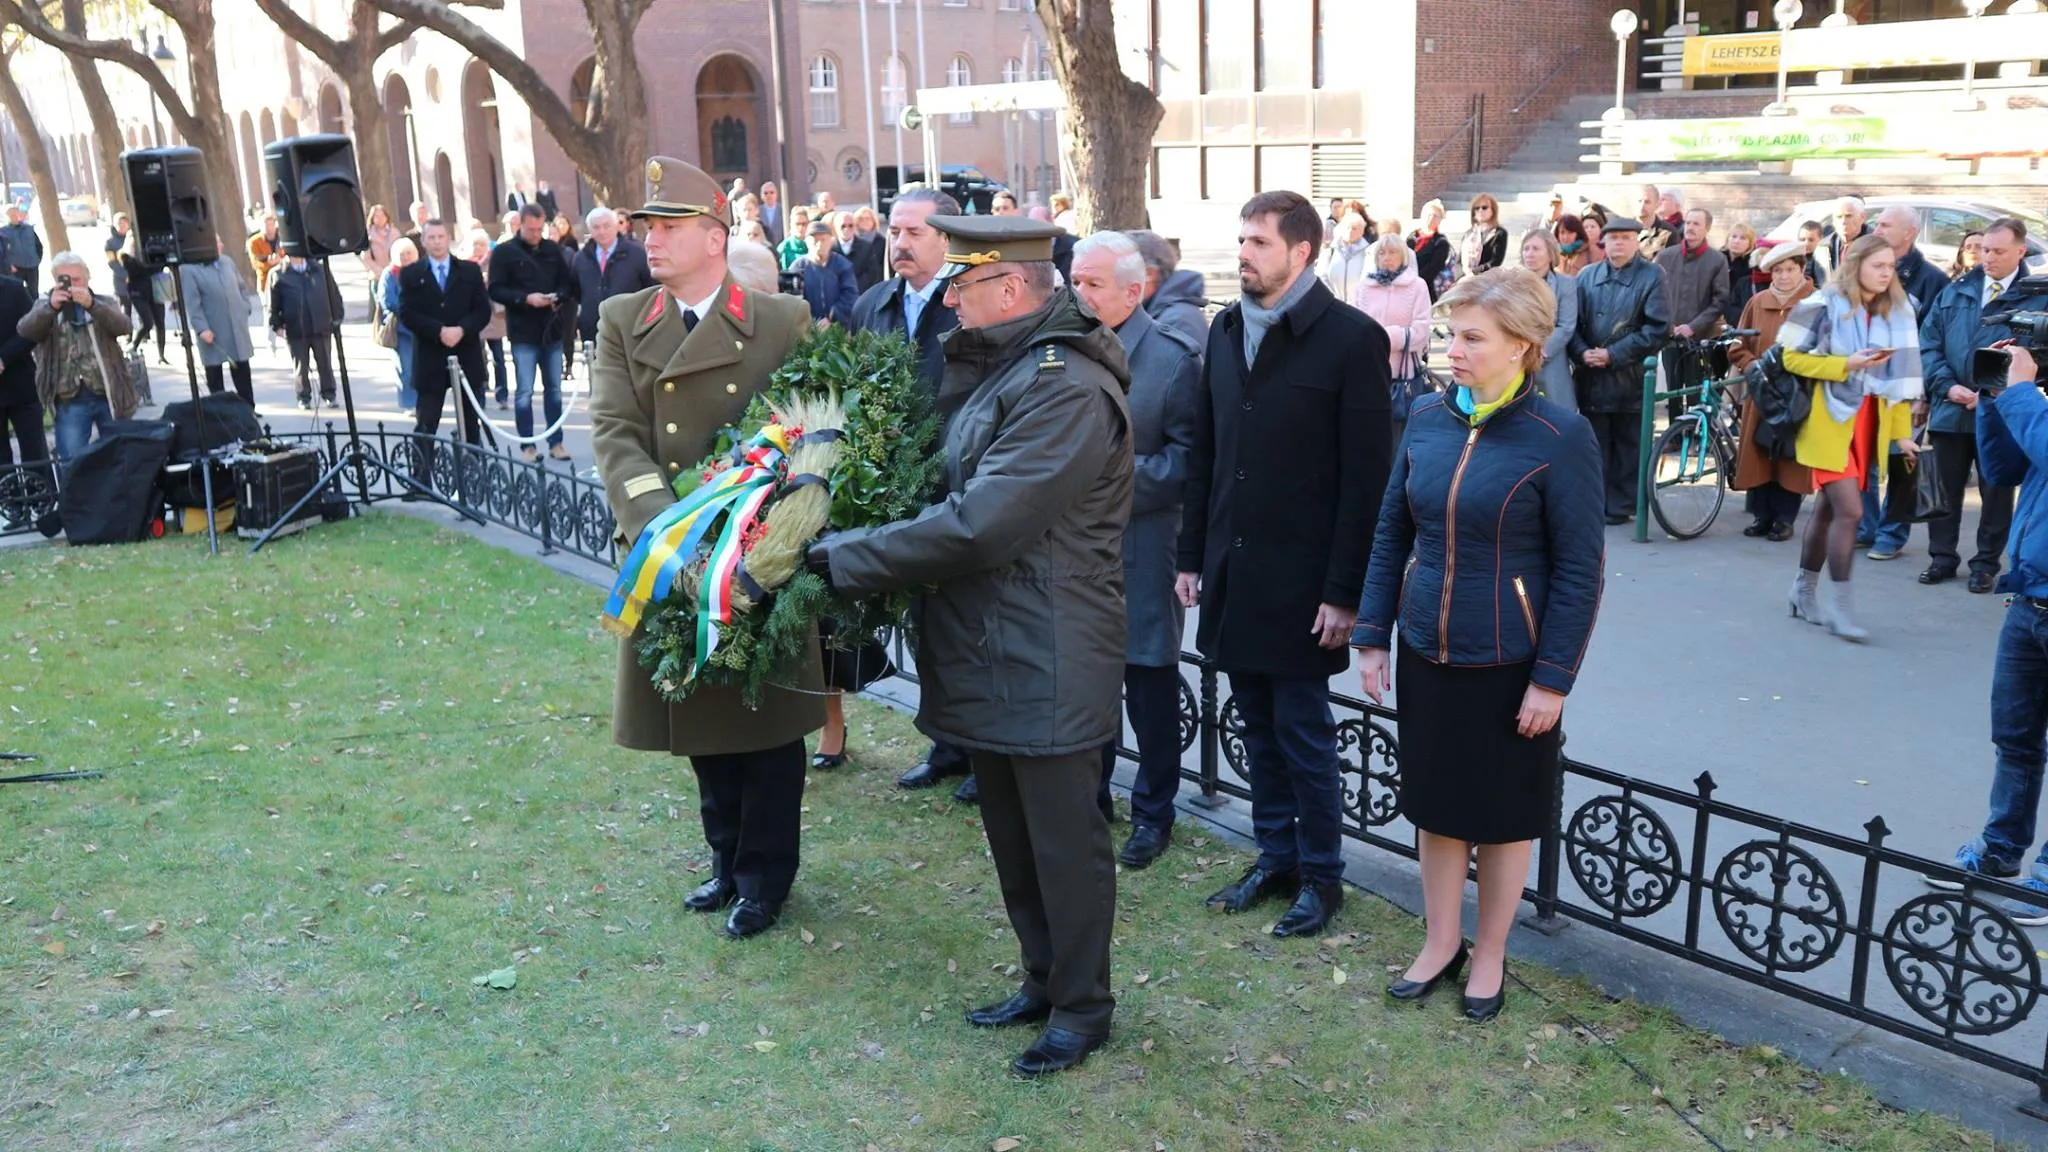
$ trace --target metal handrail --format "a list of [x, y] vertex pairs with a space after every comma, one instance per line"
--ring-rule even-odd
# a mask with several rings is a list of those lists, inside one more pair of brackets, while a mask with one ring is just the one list
[[1480, 166], [1481, 145], [1478, 126], [1483, 116], [1484, 96], [1476, 93], [1473, 98], [1473, 110], [1429, 155], [1418, 164], [1417, 168], [1429, 168], [1438, 157], [1468, 129], [1473, 130], [1472, 149], [1468, 171], [1477, 171]]
[[1581, 44], [1572, 49], [1570, 53], [1526, 95], [1510, 109], [1510, 116], [1519, 115], [1545, 87], [1568, 67], [1584, 49], [1585, 45]]

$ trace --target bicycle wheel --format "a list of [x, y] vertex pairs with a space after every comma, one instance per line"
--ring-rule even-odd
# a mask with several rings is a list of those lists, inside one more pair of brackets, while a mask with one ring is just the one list
[[1720, 447], [1708, 433], [1697, 414], [1686, 414], [1669, 425], [1659, 437], [1653, 449], [1650, 506], [1657, 522], [1674, 539], [1692, 539], [1705, 532], [1719, 513], [1726, 496], [1729, 465]]

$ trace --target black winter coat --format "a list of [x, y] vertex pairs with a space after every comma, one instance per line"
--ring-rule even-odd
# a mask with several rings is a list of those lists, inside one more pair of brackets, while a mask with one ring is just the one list
[[[562, 336], [558, 309], [572, 306], [577, 288], [570, 272], [569, 255], [557, 242], [544, 238], [530, 248], [517, 235], [494, 246], [489, 256], [488, 299], [506, 307], [506, 339], [510, 344], [538, 346], [560, 342]], [[542, 307], [531, 307], [525, 302], [528, 294], [557, 295], [557, 303]]]
[[1389, 340], [1380, 325], [1317, 283], [1266, 332], [1255, 365], [1245, 364], [1241, 304], [1225, 309], [1211, 327], [1200, 391], [1178, 554], [1180, 572], [1200, 572], [1203, 587], [1197, 647], [1227, 672], [1293, 676], [1329, 676], [1345, 670], [1348, 653], [1320, 648], [1311, 632], [1320, 604], [1353, 606], [1362, 587], [1375, 523], [1390, 468]]
[[1476, 426], [1440, 392], [1416, 402], [1380, 512], [1369, 573], [1351, 640], [1354, 647], [1390, 649], [1397, 621], [1402, 641], [1431, 660], [1456, 666], [1494, 666], [1534, 660], [1531, 682], [1562, 694], [1572, 689], [1593, 627], [1603, 585], [1605, 524], [1601, 460], [1590, 426], [1583, 417], [1525, 387], [1520, 395]]
[[600, 305], [612, 296], [629, 294], [654, 286], [644, 248], [636, 241], [622, 233], [615, 239], [613, 251], [600, 273], [597, 246], [594, 241], [585, 243], [572, 259], [579, 309], [579, 332], [583, 342], [592, 343], [597, 337]]
[[[35, 377], [34, 342], [20, 335], [16, 328], [37, 302], [29, 293], [25, 282], [0, 273], [0, 407], [36, 404], [38, 400]], [[4, 442], [5, 432], [0, 429], [0, 442]]]
[[[1644, 365], [1668, 341], [1669, 327], [1661, 272], [1653, 262], [1640, 256], [1618, 271], [1608, 260], [1585, 268], [1576, 277], [1579, 308], [1577, 326], [1568, 344], [1580, 411], [1602, 413], [1641, 411]], [[1586, 352], [1604, 347], [1612, 356], [1607, 367], [1592, 367], [1584, 362]]]
[[909, 291], [907, 281], [896, 276], [865, 291], [854, 304], [851, 327], [857, 330], [903, 335], [919, 348], [919, 381], [936, 396], [944, 371], [945, 361], [941, 338], [959, 325], [955, 313], [941, 302], [945, 294], [943, 284], [935, 289], [932, 298], [924, 307], [915, 334], [906, 330], [903, 294]]
[[280, 267], [272, 278], [268, 326], [273, 331], [282, 331], [293, 340], [319, 339], [330, 336], [339, 329], [344, 312], [343, 300], [335, 280], [317, 265], [309, 262], [303, 270], [294, 270], [288, 264]]

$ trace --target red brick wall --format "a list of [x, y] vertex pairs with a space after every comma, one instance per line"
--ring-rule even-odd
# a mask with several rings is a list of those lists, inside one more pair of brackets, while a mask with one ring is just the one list
[[1643, 92], [1634, 98], [1633, 109], [1640, 117], [1653, 119], [1712, 118], [1757, 116], [1775, 97], [1775, 90], [1751, 88], [1712, 92]]
[[[1471, 112], [1473, 94], [1484, 96], [1482, 165], [1490, 167], [1504, 163], [1534, 127], [1546, 121], [1570, 97], [1612, 90], [1616, 46], [1607, 22], [1618, 5], [1611, 0], [1526, 0], [1507, 6], [1495, 0], [1417, 0], [1416, 87], [1416, 159], [1418, 164], [1447, 139]], [[1430, 199], [1466, 172], [1470, 146], [1463, 134], [1429, 168], [1416, 168], [1415, 200]], [[1570, 61], [1517, 116], [1509, 111], [1568, 57]]]

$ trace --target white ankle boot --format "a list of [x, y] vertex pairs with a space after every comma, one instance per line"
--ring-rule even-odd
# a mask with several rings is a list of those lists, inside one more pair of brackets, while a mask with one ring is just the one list
[[1822, 610], [1825, 625], [1833, 635], [1854, 642], [1860, 642], [1868, 638], [1869, 633], [1855, 621], [1851, 581], [1836, 581], [1829, 579], [1821, 594]]
[[1798, 572], [1788, 598], [1790, 614], [1796, 618], [1802, 618], [1814, 624], [1822, 624], [1817, 596], [1819, 573], [1802, 569]]

